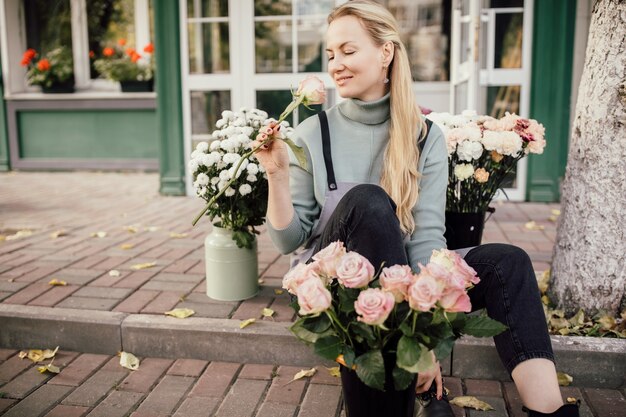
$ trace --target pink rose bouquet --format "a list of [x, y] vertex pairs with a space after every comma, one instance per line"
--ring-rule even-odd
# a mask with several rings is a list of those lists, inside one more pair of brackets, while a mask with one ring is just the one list
[[475, 271], [455, 252], [444, 249], [434, 252], [426, 266], [420, 264], [421, 272], [417, 274], [407, 265], [381, 266], [378, 272], [367, 259], [356, 252], [347, 250], [342, 242], [336, 241], [316, 253], [309, 264], [297, 264], [283, 277], [283, 288], [296, 297], [292, 304], [300, 317], [290, 329], [300, 339], [314, 346], [315, 352], [324, 358], [337, 361], [349, 369], [355, 369], [358, 376], [367, 386], [382, 390], [385, 385], [385, 363], [392, 363], [394, 367], [391, 373], [395, 389], [404, 390], [419, 373], [433, 366], [431, 350], [439, 361], [450, 354], [455, 340], [463, 334], [481, 337], [493, 336], [505, 330], [504, 325], [485, 316], [468, 317], [471, 307], [468, 291], [480, 281]]

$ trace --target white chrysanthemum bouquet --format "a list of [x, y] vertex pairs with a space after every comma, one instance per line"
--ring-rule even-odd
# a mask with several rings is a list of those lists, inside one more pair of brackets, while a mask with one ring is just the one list
[[448, 113], [431, 113], [426, 116], [441, 128], [446, 138], [449, 162], [449, 171], [446, 210], [450, 212], [463, 213], [477, 213], [486, 211], [490, 202], [508, 174], [515, 167], [517, 162], [529, 153], [541, 154], [546, 144], [544, 137], [545, 131], [544, 127], [534, 119], [526, 119], [514, 114], [507, 113], [504, 117], [497, 119], [487, 116], [478, 116], [474, 111], [466, 111], [459, 115], [452, 115]]
[[[254, 235], [259, 233], [254, 227], [263, 224], [266, 215], [268, 186], [266, 173], [254, 154], [264, 145], [273, 140], [282, 140], [289, 146], [301, 165], [306, 167], [306, 160], [303, 150], [290, 139], [294, 131], [284, 119], [299, 105], [321, 104], [325, 99], [325, 89], [323, 84], [318, 78], [310, 76], [301, 82], [297, 91], [293, 93], [294, 98], [277, 120], [269, 117], [263, 110], [242, 108], [238, 113], [228, 110], [222, 112], [222, 118], [218, 120], [210, 142], [200, 142], [192, 153], [188, 168], [194, 180], [193, 185], [197, 195], [208, 203], [192, 222], [194, 226], [205, 213], [217, 226], [233, 231], [233, 237], [239, 247], [252, 248]], [[252, 145], [255, 139], [262, 144], [256, 147]]]

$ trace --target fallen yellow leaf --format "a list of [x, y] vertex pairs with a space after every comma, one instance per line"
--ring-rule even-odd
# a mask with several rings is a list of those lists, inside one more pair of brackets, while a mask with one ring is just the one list
[[543, 295], [541, 298], [542, 303], [547, 306], [550, 304], [550, 300], [548, 296], [547, 295]]
[[291, 382], [307, 377], [312, 377], [317, 371], [316, 367], [306, 370], [301, 370], [295, 374], [293, 378], [290, 382]]
[[103, 238], [107, 236], [107, 232], [103, 231], [97, 231], [99, 232], [94, 232], [89, 235], [92, 237]]
[[50, 281], [49, 280], [49, 285], [58, 286], [65, 286], [67, 285], [66, 281], [55, 279], [57, 278], [55, 278]]
[[139, 229], [135, 226], [131, 225], [129, 226], [125, 226], [122, 228], [130, 233], [136, 233], [138, 230]]
[[5, 239], [7, 241], [15, 240], [21, 238], [31, 236], [33, 232], [31, 230], [25, 229], [24, 230], [20, 230], [14, 234], [6, 236]]
[[186, 233], [181, 233], [171, 232], [169, 236], [172, 238], [180, 239], [183, 238], [187, 237], [189, 235]]
[[265, 279], [258, 279], [258, 284], [262, 285], [262, 283], [263, 285], [265, 281], [263, 280]]
[[121, 353], [120, 351], [120, 364], [121, 366], [131, 370], [137, 370], [139, 366], [140, 361], [139, 360], [136, 356], [131, 353], [126, 352], [122, 351]]
[[552, 215], [559, 216], [561, 213], [562, 212], [558, 209], [552, 209], [551, 211]]
[[333, 367], [329, 368], [326, 368], [329, 372], [331, 376], [336, 377], [340, 377], [340, 368], [338, 367]]
[[127, 244], [129, 243], [120, 245], [120, 248], [124, 250], [132, 249], [134, 246], [134, 244]]
[[548, 219], [548, 220], [552, 222], [556, 222], [558, 217], [558, 216], [551, 215]]
[[136, 264], [131, 266], [131, 269], [135, 270], [139, 270], [146, 269], [153, 267], [156, 265], [156, 262], [147, 262], [149, 263], [144, 263]]
[[460, 396], [456, 397], [449, 401], [449, 403], [455, 405], [459, 407], [471, 408], [476, 410], [485, 411], [494, 410], [494, 408], [489, 404], [485, 402], [480, 400], [473, 396]]
[[543, 230], [545, 227], [543, 225], [539, 225], [534, 221], [530, 221], [525, 224], [525, 228], [531, 230]]
[[56, 231], [51, 233], [50, 236], [53, 239], [55, 239], [59, 237], [66, 236], [67, 236], [67, 233], [63, 230], [58, 230]]
[[53, 358], [60, 347], [58, 345], [54, 350], [48, 349], [43, 350], [39, 349], [31, 349], [25, 352], [24, 351], [20, 352], [19, 357], [22, 358], [26, 357], [35, 363], [43, 361], [43, 360]]
[[541, 294], [545, 294], [548, 289], [550, 280], [551, 270], [547, 268], [541, 275], [538, 279], [538, 284]]
[[20, 351], [18, 355], [19, 358], [22, 359], [26, 357], [27, 357], [28, 353], [29, 352], [24, 351]]
[[264, 308], [262, 311], [262, 315], [265, 317], [271, 317], [274, 315], [275, 311], [269, 308]]
[[154, 232], [160, 229], [158, 228], [160, 227], [154, 226], [150, 226], [146, 228], [145, 229], [145, 230], [150, 232]]
[[256, 321], [256, 319], [255, 318], [251, 318], [246, 320], [241, 321], [239, 325], [240, 329], [242, 329], [248, 326]]
[[0, 242], [6, 241], [6, 235], [0, 235]]
[[284, 292], [284, 290], [280, 289], [274, 289], [274, 293], [277, 295], [282, 295]]
[[191, 309], [187, 308], [177, 308], [169, 311], [167, 311], [163, 314], [178, 318], [185, 318], [195, 314], [195, 311]]
[[565, 373], [561, 372], [557, 372], [558, 382], [560, 386], [569, 386], [573, 381], [573, 377]]
[[576, 403], [577, 401], [577, 399], [573, 397], [567, 397], [566, 401], [569, 403]]
[[119, 273], [121, 272], [117, 270], [112, 270], [110, 271], [109, 271], [108, 275], [112, 277], [118, 277], [122, 274]]
[[602, 328], [606, 330], [610, 330], [615, 328], [617, 324], [615, 318], [609, 315], [604, 315], [597, 320], [597, 321], [601, 326]]
[[50, 364], [43, 366], [41, 366], [37, 367], [37, 370], [41, 373], [48, 372], [57, 374], [60, 372], [60, 368], [50, 363]]

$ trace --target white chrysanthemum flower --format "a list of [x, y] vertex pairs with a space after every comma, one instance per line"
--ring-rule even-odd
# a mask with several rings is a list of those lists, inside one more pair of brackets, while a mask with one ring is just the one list
[[463, 140], [457, 147], [457, 154], [460, 160], [469, 162], [475, 159], [479, 159], [483, 152], [483, 147], [480, 142], [473, 141], [469, 140]]
[[211, 167], [215, 162], [214, 158], [210, 155], [212, 154], [203, 154], [201, 158], [197, 159], [201, 162], [199, 163], [207, 167]]
[[224, 195], [227, 197], [233, 196], [235, 193], [235, 189], [231, 188], [233, 187], [229, 187], [225, 190]]
[[210, 145], [206, 142], [199, 142], [196, 147], [196, 151], [197, 150], [203, 153], [204, 153], [208, 150], [209, 146]]
[[230, 175], [228, 170], [223, 170], [219, 173], [219, 177], [221, 181], [227, 181], [231, 179], [231, 175]]
[[239, 188], [239, 193], [243, 196], [247, 195], [247, 194], [251, 193], [252, 189], [250, 185], [248, 184], [242, 184]]
[[199, 167], [198, 161], [195, 159], [191, 159], [188, 163], [188, 168], [190, 173], [193, 174], [196, 172]]
[[190, 157], [192, 158], [190, 159], [195, 159], [200, 155], [203, 153], [197, 150], [193, 150], [195, 151], [192, 151]]
[[253, 127], [249, 126], [246, 126], [242, 128], [242, 134], [246, 136], [248, 138], [251, 136], [254, 131]]
[[257, 164], [253, 163], [249, 163], [246, 168], [249, 174], [257, 175], [255, 174], [257, 174], [259, 170], [259, 166]]
[[232, 135], [236, 133], [235, 126], [228, 126], [228, 127], [222, 130], [223, 134], [227, 137], [231, 137]]
[[197, 190], [197, 193], [201, 196], [202, 196], [207, 193], [207, 188], [203, 186], [201, 187]]
[[209, 177], [205, 173], [201, 173], [197, 175], [196, 180], [197, 183], [204, 186], [208, 184], [209, 182]]
[[218, 177], [213, 177], [210, 179], [210, 183], [213, 185], [217, 185], [220, 181], [220, 178]]
[[238, 127], [242, 127], [246, 124], [244, 119], [240, 117], [239, 117], [235, 119], [233, 123], [233, 126]]
[[253, 183], [257, 181], [257, 179], [256, 175], [250, 174], [248, 174], [246, 178], [246, 181]]
[[228, 122], [224, 119], [220, 119], [216, 122], [215, 126], [219, 129], [223, 128], [226, 124]]
[[218, 184], [217, 185], [218, 190], [221, 190], [225, 188], [228, 182], [229, 181], [220, 180]]
[[231, 178], [238, 178], [241, 174], [243, 171], [244, 170], [240, 168], [237, 172], [235, 177], [235, 170], [236, 166], [232, 166], [232, 167], [228, 169], [228, 173], [230, 177]]
[[239, 159], [240, 157], [238, 154], [229, 152], [230, 153], [226, 153], [222, 158], [223, 161], [228, 164], [232, 164], [236, 163]]
[[222, 118], [228, 120], [230, 120], [234, 115], [234, 113], [232, 111], [228, 110], [224, 110], [221, 114]]
[[517, 133], [510, 131], [501, 132], [503, 136], [502, 147], [502, 154], [505, 155], [515, 156], [521, 151], [523, 144], [521, 137]]
[[265, 169], [262, 165], [258, 165], [258, 168], [259, 172], [265, 173]]
[[211, 142], [209, 146], [210, 151], [215, 151], [221, 148], [220, 147], [221, 142], [219, 140], [215, 140]]
[[454, 173], [457, 178], [462, 181], [471, 177], [473, 176], [474, 170], [473, 166], [470, 164], [457, 164], [454, 169]]

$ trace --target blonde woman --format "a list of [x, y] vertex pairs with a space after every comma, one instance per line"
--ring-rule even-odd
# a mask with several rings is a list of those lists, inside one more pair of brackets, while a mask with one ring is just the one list
[[[276, 247], [284, 254], [293, 253], [295, 260], [307, 261], [319, 249], [337, 240], [368, 258], [373, 265], [407, 264], [419, 272], [418, 263], [427, 264], [433, 249], [445, 248], [444, 219], [448, 168], [445, 140], [441, 131], [433, 125], [429, 129], [415, 101], [407, 53], [400, 39], [397, 24], [390, 12], [375, 2], [355, 0], [335, 8], [328, 17], [329, 25], [326, 36], [328, 71], [344, 101], [321, 113], [302, 122], [296, 129], [296, 143], [304, 148], [308, 161], [308, 169], [301, 168], [282, 141], [274, 141], [256, 155], [268, 173], [269, 189], [267, 219], [268, 231]], [[532, 266], [526, 253], [517, 247], [503, 244], [487, 244], [471, 249], [465, 256], [466, 262], [477, 271], [481, 281], [469, 294], [474, 309], [486, 308], [489, 316], [506, 324], [510, 329], [494, 338], [501, 359], [513, 379], [530, 416], [578, 416], [577, 404], [563, 405], [558, 385], [551, 346]], [[439, 364], [430, 371], [418, 375], [416, 390], [421, 403], [423, 416], [453, 416], [444, 393]], [[379, 410], [362, 410], [355, 415], [385, 415], [386, 405], [382, 404]]]

